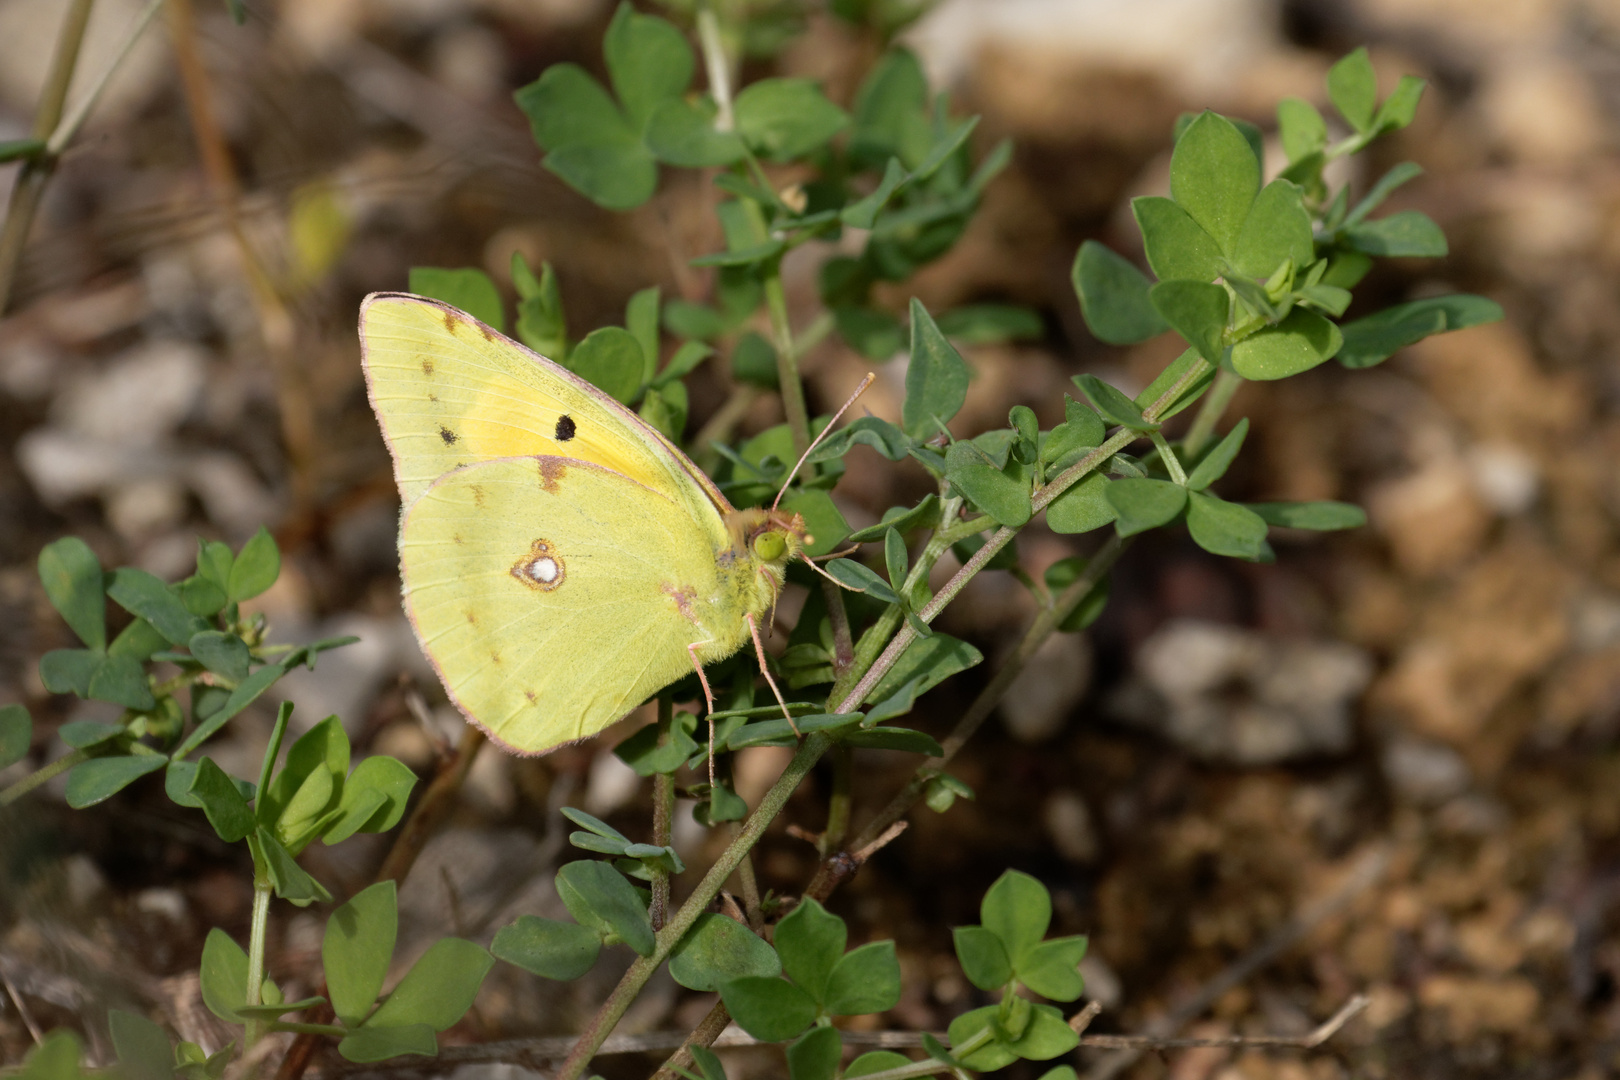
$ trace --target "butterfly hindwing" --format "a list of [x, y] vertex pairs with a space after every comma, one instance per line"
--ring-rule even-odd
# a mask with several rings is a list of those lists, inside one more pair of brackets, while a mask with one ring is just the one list
[[500, 742], [519, 752], [538, 753], [597, 733], [691, 667], [687, 645], [708, 640], [706, 660], [735, 651], [746, 632], [733, 612], [712, 600], [723, 595], [715, 553], [727, 540], [717, 514], [696, 517], [661, 492], [594, 463], [551, 456], [525, 456], [482, 462], [452, 471], [435, 482], [408, 507], [402, 526], [400, 548], [406, 607], [426, 651], [458, 707]]
[[448, 305], [408, 294], [379, 293], [369, 296], [361, 307], [360, 330], [369, 395], [392, 453], [403, 502], [408, 508], [436, 479], [463, 465], [500, 458], [542, 454], [586, 460], [613, 470], [689, 508], [693, 514], [725, 512], [731, 508], [710, 481], [646, 423], [615, 400], [567, 370]]

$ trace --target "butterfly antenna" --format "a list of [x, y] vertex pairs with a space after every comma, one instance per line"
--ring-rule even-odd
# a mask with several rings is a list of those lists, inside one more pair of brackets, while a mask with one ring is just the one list
[[[802, 560], [811, 569], [836, 585], [842, 588], [848, 589], [849, 587], [833, 576], [819, 565], [810, 557], [801, 555]], [[845, 552], [841, 554], [847, 554], [850, 552]]]
[[844, 414], [875, 379], [875, 374], [869, 373], [849, 398], [806, 449], [784, 482], [771, 509], [776, 510], [788, 487], [817, 445], [831, 433], [839, 418]]

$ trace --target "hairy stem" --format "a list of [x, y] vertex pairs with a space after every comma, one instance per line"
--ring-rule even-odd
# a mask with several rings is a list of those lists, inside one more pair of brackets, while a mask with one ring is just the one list
[[1218, 372], [1212, 384], [1182, 442], [1183, 451], [1189, 461], [1195, 461], [1205, 445], [1212, 436], [1215, 428], [1237, 390], [1244, 381], [1241, 377], [1223, 369]]
[[[254, 893], [251, 918], [245, 1005], [252, 1006], [262, 1004], [261, 990], [265, 975], [265, 942], [268, 923], [268, 915], [273, 886], [266, 869], [256, 864], [253, 883]], [[247, 1046], [252, 1047], [266, 1032], [269, 1022], [254, 1018], [247, 1021], [245, 1040]]]
[[853, 761], [852, 749], [846, 745], [840, 744], [832, 750], [833, 786], [829, 801], [827, 824], [818, 842], [818, 851], [824, 858], [841, 847], [847, 834], [850, 820]]
[[[42, 153], [24, 162], [13, 186], [4, 224], [0, 229], [0, 316], [5, 312], [33, 220], [42, 198], [45, 185], [54, 169], [56, 157]], [[49, 141], [60, 120], [94, 0], [72, 0], [64, 19], [32, 129], [33, 138]]]
[[764, 276], [764, 288], [777, 358], [777, 370], [780, 393], [787, 422], [794, 441], [795, 454], [803, 454], [810, 444], [810, 428], [803, 388], [798, 369], [798, 356], [794, 346], [785, 293], [780, 274], [780, 258], [771, 262]]
[[[653, 801], [653, 845], [663, 847], [670, 843], [671, 829], [675, 795], [673, 774], [661, 772], [654, 775]], [[659, 865], [650, 868], [651, 882], [651, 895], [649, 917], [654, 931], [661, 929], [667, 918], [670, 898], [670, 873]], [[661, 742], [667, 742], [673, 717], [673, 699], [669, 693], [661, 693], [658, 698], [658, 721], [663, 734]]]
[[779, 778], [763, 796], [757, 809], [750, 815], [735, 838], [701, 880], [690, 897], [655, 936], [654, 953], [636, 959], [587, 1026], [556, 1075], [556, 1080], [578, 1080], [584, 1073], [592, 1057], [648, 981], [736, 869], [805, 776], [830, 746], [830, 739], [819, 733], [807, 736]]
[[60, 774], [89, 759], [92, 755], [87, 749], [76, 749], [52, 762], [0, 792], [0, 807], [6, 806]]

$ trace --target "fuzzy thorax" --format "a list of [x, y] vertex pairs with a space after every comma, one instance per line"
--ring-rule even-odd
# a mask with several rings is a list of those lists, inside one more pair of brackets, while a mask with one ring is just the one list
[[801, 554], [806, 544], [813, 541], [801, 515], [784, 511], [752, 508], [728, 512], [724, 519], [731, 539], [733, 566], [752, 568], [746, 579], [738, 582], [745, 596], [744, 607], [751, 614], [758, 615], [773, 607], [785, 578], [785, 568], [788, 562]]

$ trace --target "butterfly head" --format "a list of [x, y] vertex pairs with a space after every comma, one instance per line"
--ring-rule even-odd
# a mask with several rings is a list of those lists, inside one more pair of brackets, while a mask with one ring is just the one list
[[801, 514], [778, 510], [751, 509], [737, 512], [733, 515], [732, 527], [739, 547], [744, 547], [756, 562], [778, 571], [790, 560], [800, 555], [807, 543], [813, 542]]

